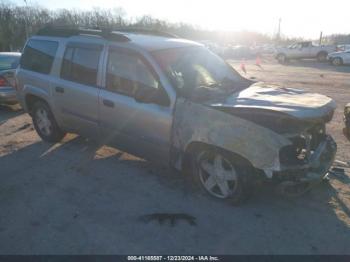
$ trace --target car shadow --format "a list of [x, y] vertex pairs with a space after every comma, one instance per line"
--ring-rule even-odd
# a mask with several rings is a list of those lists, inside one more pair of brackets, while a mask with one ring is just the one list
[[[304, 231], [313, 238], [321, 238], [324, 231], [345, 232], [343, 237], [344, 243], [348, 243], [350, 239], [348, 219], [350, 219], [349, 207], [339, 198], [337, 190], [329, 183], [322, 184], [311, 192], [299, 198], [287, 199], [278, 195], [268, 186], [259, 188], [250, 200], [239, 207], [211, 198], [193, 187], [190, 179], [169, 168], [165, 168], [109, 147], [103, 147], [92, 141], [79, 137], [68, 137], [62, 143], [52, 144], [41, 142], [34, 143], [0, 158], [0, 208], [2, 212], [2, 224], [0, 228], [0, 242], [4, 243], [0, 249], [0, 253], [14, 253], [17, 249], [27, 253], [28, 239], [38, 235], [52, 240], [56, 249], [51, 249], [42, 241], [32, 242], [30, 250], [37, 253], [43, 250], [47, 253], [63, 250], [66, 246], [70, 246], [70, 252], [91, 250], [88, 244], [96, 243], [95, 237], [109, 241], [106, 245], [115, 242], [115, 236], [122, 236], [124, 246], [133, 239], [139, 239], [134, 234], [145, 227], [159, 227], [158, 223], [148, 225], [138, 222], [137, 217], [153, 213], [175, 212], [180, 213], [189, 213], [192, 217], [197, 217], [198, 239], [194, 239], [193, 250], [204, 250], [207, 240], [200, 234], [224, 234], [230, 228], [235, 228], [235, 232], [259, 232], [263, 234], [272, 234], [271, 239], [278, 234], [281, 241], [292, 233], [288, 229], [300, 225], [299, 231]], [[135, 246], [139, 245], [141, 251], [148, 250], [163, 250], [170, 251], [177, 242], [168, 239], [168, 233], [165, 241], [170, 241], [169, 250], [165, 249], [168, 244], [164, 241], [164, 249], [158, 249], [159, 237], [150, 238], [146, 241], [142, 236]], [[216, 251], [231, 252], [229, 248], [219, 241], [214, 247]], [[79, 249], [76, 243], [85, 243], [86, 249]], [[334, 239], [325, 239], [325, 245]], [[311, 248], [310, 253], [319, 252]], [[89, 236], [85, 233], [88, 227]], [[136, 250], [131, 248], [123, 250]], [[88, 237], [94, 236], [94, 240]]]
[[11, 118], [18, 116], [24, 113], [24, 111], [16, 105], [17, 106], [12, 106], [0, 105], [0, 126], [4, 123]]
[[344, 73], [350, 73], [350, 66], [346, 65], [340, 66], [334, 66], [331, 64], [327, 62], [320, 62], [313, 60], [290, 60], [289, 62], [284, 65], [286, 66], [290, 66], [301, 67], [317, 69], [326, 71], [330, 71]]

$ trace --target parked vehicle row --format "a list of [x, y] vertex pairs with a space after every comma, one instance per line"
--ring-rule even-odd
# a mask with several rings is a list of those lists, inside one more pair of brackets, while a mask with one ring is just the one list
[[44, 141], [59, 142], [68, 131], [95, 139], [135, 155], [167, 165], [192, 176], [193, 180], [207, 193], [219, 199], [227, 199], [236, 203], [244, 199], [257, 180], [268, 180], [277, 182], [288, 192], [294, 192], [305, 188], [323, 178], [332, 164], [336, 151], [336, 143], [326, 132], [325, 124], [331, 120], [335, 109], [335, 102], [329, 97], [265, 83], [256, 83], [243, 77], [216, 55], [199, 43], [160, 34], [136, 32], [103, 32], [96, 30], [77, 30], [48, 28], [40, 31], [27, 42], [16, 75], [18, 98], [23, 108], [32, 117], [35, 129]]

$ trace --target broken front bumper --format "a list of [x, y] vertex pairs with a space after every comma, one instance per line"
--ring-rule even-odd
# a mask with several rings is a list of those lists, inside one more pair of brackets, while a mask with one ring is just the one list
[[316, 182], [322, 180], [328, 172], [334, 161], [337, 149], [337, 145], [331, 136], [326, 136], [326, 138], [319, 144], [317, 148], [312, 154], [307, 164], [300, 165], [286, 166], [282, 166], [280, 171], [274, 173], [274, 178], [275, 178], [281, 181], [291, 181]]

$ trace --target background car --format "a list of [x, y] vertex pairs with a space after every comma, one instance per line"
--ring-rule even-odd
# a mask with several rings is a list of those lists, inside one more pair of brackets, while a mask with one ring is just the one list
[[14, 78], [14, 74], [17, 67], [18, 66], [21, 55], [21, 53], [14, 52], [10, 52], [6, 53], [2, 52], [1, 54], [0, 52], [0, 104], [14, 104], [18, 103], [16, 96], [16, 91], [14, 88], [15, 81]]
[[348, 50], [346, 51], [334, 52], [328, 55], [328, 59], [333, 65], [338, 66], [345, 64], [350, 64], [350, 50]]
[[308, 59], [315, 58], [319, 61], [322, 62], [326, 61], [327, 57], [327, 54], [336, 51], [336, 46], [331, 45], [327, 46], [323, 45], [315, 45], [310, 41], [304, 41], [306, 42], [302, 42], [296, 43], [287, 47], [285, 47], [277, 48], [275, 52], [275, 56], [277, 60], [281, 63], [284, 63], [290, 59]]
[[337, 51], [345, 51], [350, 50], [350, 44], [344, 44], [340, 45], [337, 45]]

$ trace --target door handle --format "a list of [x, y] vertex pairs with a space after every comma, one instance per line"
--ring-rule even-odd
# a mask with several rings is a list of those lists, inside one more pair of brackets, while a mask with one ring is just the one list
[[108, 107], [112, 107], [110, 108], [114, 107], [114, 104], [111, 100], [103, 99], [103, 104]]
[[64, 93], [64, 88], [57, 86], [56, 88], [55, 86], [55, 91], [58, 93]]

